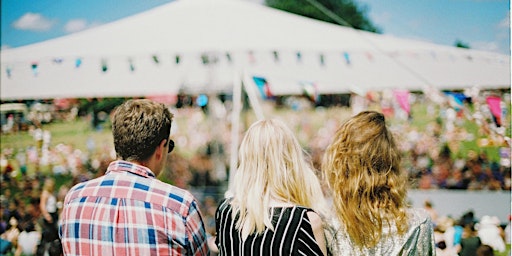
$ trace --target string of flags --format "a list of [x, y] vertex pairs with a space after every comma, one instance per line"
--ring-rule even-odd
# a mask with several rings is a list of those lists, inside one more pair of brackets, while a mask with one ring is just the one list
[[[327, 58], [332, 62], [344, 63], [347, 67], [355, 64], [362, 58], [369, 62], [376, 61], [376, 54], [369, 51], [357, 51], [353, 52], [343, 51], [337, 58], [335, 54], [316, 53], [318, 56], [317, 63], [320, 67], [328, 65]], [[204, 53], [199, 56], [201, 62], [204, 66], [215, 64], [219, 62], [224, 61], [229, 64], [235, 62], [234, 54], [231, 52], [223, 53]], [[433, 51], [422, 54], [418, 52], [405, 51], [403, 52], [393, 51], [384, 55], [388, 57], [396, 58], [402, 56], [415, 59], [428, 58], [435, 61], [439, 59], [441, 55], [439, 52]], [[52, 59], [51, 63], [59, 65], [66, 65], [73, 60], [76, 69], [81, 68], [84, 62], [96, 62], [97, 60], [88, 59], [80, 57], [70, 59], [58, 57]], [[31, 61], [28, 67], [32, 70], [32, 74], [36, 77], [41, 72], [40, 67], [48, 64], [43, 60]], [[8, 78], [12, 78], [18, 69], [23, 67], [14, 63], [6, 63], [5, 68], [5, 73]], [[246, 61], [252, 65], [259, 63], [259, 58], [263, 58], [263, 55], [258, 55], [251, 50], [246, 52]], [[453, 61], [461, 60], [468, 61], [475, 61], [477, 57], [469, 55], [462, 55], [456, 56], [452, 53], [447, 53], [446, 56]], [[139, 58], [129, 57], [126, 58], [128, 69], [132, 72], [136, 72]], [[163, 54], [153, 54], [148, 58], [157, 66], [163, 62], [168, 61]], [[283, 61], [284, 54], [289, 52], [275, 50], [270, 53], [274, 62], [278, 63]], [[105, 57], [100, 59], [99, 66], [100, 71], [104, 73], [108, 72], [109, 68], [109, 58]], [[291, 53], [296, 63], [300, 64], [304, 62], [304, 52], [296, 51]], [[175, 65], [181, 65], [185, 56], [181, 54], [176, 54], [171, 56]], [[507, 60], [495, 59], [494, 60], [501, 63]], [[494, 59], [486, 58], [486, 62], [489, 63]], [[194, 58], [187, 54], [187, 59]]]

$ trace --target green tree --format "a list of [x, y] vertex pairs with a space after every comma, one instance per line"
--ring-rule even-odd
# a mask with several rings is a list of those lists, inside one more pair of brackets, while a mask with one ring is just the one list
[[367, 31], [380, 33], [380, 29], [371, 22], [366, 13], [369, 8], [365, 5], [359, 5], [352, 0], [265, 0], [265, 4], [270, 7], [289, 12], [311, 18], [328, 22], [345, 26], [349, 26], [358, 29]]

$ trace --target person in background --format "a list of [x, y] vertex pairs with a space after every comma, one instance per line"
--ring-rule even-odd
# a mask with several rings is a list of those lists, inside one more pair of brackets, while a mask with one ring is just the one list
[[476, 256], [494, 256], [494, 252], [491, 246], [483, 244], [481, 245], [480, 245], [476, 251]]
[[233, 181], [234, 187], [230, 192], [231, 196], [221, 201], [216, 213], [216, 238], [215, 242], [221, 255], [323, 255], [327, 253], [321, 216], [326, 212], [324, 198], [319, 181], [310, 164], [306, 161], [304, 152], [291, 130], [282, 122], [274, 119], [257, 121], [247, 131], [241, 143], [239, 151], [239, 164]]
[[433, 206], [432, 202], [429, 200], [425, 200], [424, 203], [424, 208], [429, 214], [434, 225], [435, 227], [437, 224], [438, 218], [438, 214], [436, 210]]
[[51, 243], [57, 239], [59, 239], [58, 232], [58, 219], [59, 215], [57, 207], [57, 200], [55, 194], [55, 180], [52, 178], [46, 178], [44, 182], [43, 187], [42, 193], [40, 199], [40, 207], [41, 215], [43, 220], [42, 225], [42, 233], [41, 240], [38, 246], [38, 254], [42, 255], [45, 252], [49, 250], [50, 243]]
[[36, 254], [36, 250], [39, 242], [41, 238], [41, 232], [37, 230], [35, 224], [32, 222], [28, 222], [24, 230], [19, 234], [18, 238], [17, 247], [15, 253], [16, 256], [24, 255], [25, 256], [31, 256]]
[[322, 164], [322, 171], [331, 191], [335, 213], [335, 217], [330, 221], [333, 228], [332, 241], [327, 242], [334, 255], [435, 255], [435, 244], [433, 226], [430, 216], [424, 209], [410, 209], [406, 202], [407, 198], [408, 181], [407, 172], [400, 168], [401, 156], [393, 136], [387, 127], [384, 115], [374, 111], [363, 111], [344, 122], [335, 134], [333, 140], [326, 150]]
[[479, 222], [474, 225], [477, 231], [477, 234], [480, 238], [482, 243], [491, 246], [495, 250], [502, 253], [506, 251], [506, 246], [504, 236], [504, 230], [500, 227], [500, 223], [499, 219], [495, 216], [484, 215]]
[[144, 99], [127, 100], [116, 108], [113, 116], [112, 129], [114, 144], [118, 159], [109, 165], [105, 175], [76, 185], [70, 189], [64, 200], [60, 230], [64, 254], [71, 255], [209, 255], [204, 224], [195, 198], [190, 192], [165, 183], [157, 179], [167, 160], [167, 155], [174, 149], [174, 143], [170, 138], [171, 125], [173, 116], [165, 105]]
[[458, 255], [463, 256], [476, 256], [477, 249], [482, 245], [482, 242], [475, 229], [475, 227], [473, 223], [468, 223], [464, 228], [462, 237], [461, 242], [459, 247], [459, 251]]

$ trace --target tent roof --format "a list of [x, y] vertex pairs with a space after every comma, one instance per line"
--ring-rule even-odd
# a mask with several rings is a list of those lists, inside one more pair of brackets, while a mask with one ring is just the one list
[[[241, 72], [267, 77], [278, 94], [299, 93], [300, 89], [297, 83], [305, 81], [317, 83], [319, 90], [325, 93], [347, 92], [357, 88], [371, 89], [396, 88], [417, 89], [430, 86], [446, 89], [476, 86], [499, 88], [510, 87], [510, 57], [498, 54], [438, 45], [426, 42], [409, 40], [361, 31], [299, 16], [254, 3], [237, 0], [179, 0], [133, 16], [77, 33], [35, 44], [1, 51], [1, 99], [30, 98], [112, 96], [137, 96], [162, 93], [174, 93], [181, 89], [193, 91], [221, 91], [230, 90], [233, 80]], [[208, 56], [210, 65], [202, 63], [204, 56]], [[103, 66], [107, 68], [106, 72], [101, 71]], [[82, 63], [76, 68], [77, 60]], [[181, 60], [177, 64], [176, 55]]]

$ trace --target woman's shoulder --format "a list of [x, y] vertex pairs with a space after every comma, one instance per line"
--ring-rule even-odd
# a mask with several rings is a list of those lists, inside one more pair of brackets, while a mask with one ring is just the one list
[[429, 213], [424, 209], [420, 208], [408, 208], [407, 211], [408, 218], [410, 225], [416, 226], [415, 225], [427, 224], [432, 223], [432, 220]]

